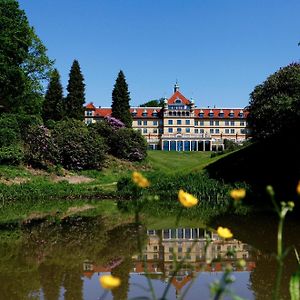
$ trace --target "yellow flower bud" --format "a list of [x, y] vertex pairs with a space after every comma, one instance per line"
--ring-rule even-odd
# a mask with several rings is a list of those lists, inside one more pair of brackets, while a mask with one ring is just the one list
[[182, 205], [188, 208], [189, 207], [195, 206], [198, 203], [198, 199], [193, 196], [190, 194], [186, 192], [185, 192], [181, 189], [180, 191], [179, 189], [178, 198], [179, 200]]
[[240, 189], [235, 189], [230, 192], [230, 196], [236, 201], [238, 201], [244, 198], [246, 194], [246, 190], [242, 188]]
[[220, 237], [225, 239], [228, 238], [232, 238], [233, 236], [233, 235], [229, 229], [228, 228], [218, 227], [217, 232], [217, 233]]
[[99, 281], [101, 285], [104, 289], [108, 289], [110, 290], [115, 288], [119, 286], [120, 286], [121, 282], [120, 278], [112, 276], [113, 275], [104, 275], [99, 278]]

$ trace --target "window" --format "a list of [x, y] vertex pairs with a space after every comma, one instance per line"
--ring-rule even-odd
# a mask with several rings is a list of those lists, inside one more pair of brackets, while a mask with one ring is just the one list
[[159, 133], [162, 134], [163, 133], [163, 129], [161, 128], [159, 128]]
[[225, 126], [229, 126], [229, 121], [225, 121]]
[[218, 134], [219, 134], [219, 129], [215, 129], [215, 133]]
[[219, 126], [219, 121], [215, 121], [215, 126]]
[[214, 134], [212, 133], [214, 133], [214, 129], [210, 129], [210, 133]]
[[181, 104], [182, 102], [179, 98], [175, 100], [176, 105], [177, 104]]
[[197, 133], [200, 131], [197, 129], [194, 130], [196, 134]]
[[173, 133], [173, 128], [168, 128], [168, 132], [171, 133]]
[[185, 124], [188, 125], [190, 125], [190, 120], [186, 120]]
[[195, 121], [195, 126], [198, 126], [198, 121]]
[[177, 132], [180, 133], [182, 132], [182, 128], [177, 128]]
[[241, 120], [240, 125], [241, 126], [245, 126], [245, 122], [242, 122]]
[[158, 131], [156, 127], [154, 130], [153, 128], [153, 133], [157, 133]]
[[200, 133], [203, 134], [204, 134], [204, 129], [200, 129]]
[[158, 125], [158, 121], [153, 121], [153, 125], [156, 126]]
[[204, 121], [200, 121], [200, 126], [204, 126]]
[[154, 251], [157, 251], [157, 249], [158, 251], [157, 246], [155, 246], [153, 247]]
[[241, 134], [246, 134], [246, 130], [244, 129], [242, 129], [240, 130]]
[[210, 121], [210, 126], [214, 126], [214, 121]]
[[230, 132], [232, 134], [236, 133], [235, 132], [235, 129], [231, 129]]
[[190, 128], [186, 128], [186, 133], [190, 133]]
[[88, 116], [92, 116], [92, 111], [86, 111], [86, 115]]
[[144, 128], [143, 131], [144, 134], [148, 133], [147, 132], [147, 128]]
[[147, 112], [145, 110], [142, 114], [142, 116], [147, 116]]
[[181, 125], [182, 124], [182, 120], [177, 120], [177, 125]]
[[173, 247], [169, 247], [169, 252], [173, 253], [172, 252], [174, 251]]
[[146, 126], [147, 126], [147, 121], [143, 121], [143, 125]]
[[168, 120], [168, 125], [173, 125], [173, 120]]
[[233, 121], [231, 121], [230, 124], [230, 126], [235, 126], [235, 122]]
[[225, 129], [225, 133], [228, 134], [229, 134], [229, 129]]
[[199, 117], [202, 118], [204, 117], [204, 113], [202, 112], [203, 113], [199, 113]]
[[92, 124], [92, 120], [90, 119], [89, 118], [86, 122], [87, 126], [88, 125]]
[[138, 120], [137, 124], [138, 122], [138, 126], [141, 126], [142, 125], [142, 121], [140, 120]]

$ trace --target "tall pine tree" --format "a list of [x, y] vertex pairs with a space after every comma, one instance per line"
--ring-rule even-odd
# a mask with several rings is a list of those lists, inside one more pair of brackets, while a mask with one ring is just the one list
[[118, 75], [112, 94], [112, 116], [120, 120], [124, 123], [126, 127], [131, 128], [132, 126], [132, 117], [130, 111], [130, 107], [129, 103], [130, 99], [130, 94], [128, 91], [128, 86], [126, 82], [125, 76], [122, 70], [121, 70]]
[[51, 76], [47, 91], [46, 92], [45, 99], [43, 105], [42, 116], [44, 121], [51, 120], [58, 121], [62, 119], [63, 117], [64, 104], [63, 99], [63, 89], [60, 81], [60, 77], [59, 73], [57, 69], [56, 69], [52, 72]]
[[83, 75], [82, 75], [79, 63], [77, 60], [74, 60], [70, 71], [68, 84], [67, 88], [68, 94], [65, 100], [65, 115], [70, 118], [78, 119], [79, 120], [83, 120], [84, 116], [84, 108], [83, 106], [85, 102], [85, 87]]

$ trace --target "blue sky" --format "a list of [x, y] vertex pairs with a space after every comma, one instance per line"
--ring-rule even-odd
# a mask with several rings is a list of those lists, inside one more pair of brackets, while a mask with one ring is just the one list
[[131, 105], [137, 105], [152, 99], [171, 96], [174, 84], [177, 78], [182, 92], [188, 98], [194, 98], [198, 107], [214, 106], [219, 107], [242, 107], [248, 104], [250, 92], [269, 75], [281, 67], [300, 59], [300, 48], [297, 44], [300, 40], [300, 0], [294, 0], [87, 0], [19, 0], [20, 6], [25, 10], [31, 24], [48, 49], [49, 56], [56, 61], [55, 66], [60, 72], [64, 87], [66, 87], [69, 71], [74, 58], [79, 60], [86, 83], [86, 101], [103, 106], [111, 106], [111, 92], [118, 72], [121, 68], [126, 76], [131, 96]]

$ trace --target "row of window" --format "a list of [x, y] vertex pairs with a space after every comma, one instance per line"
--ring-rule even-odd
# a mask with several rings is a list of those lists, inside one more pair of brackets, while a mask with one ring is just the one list
[[[183, 125], [183, 121], [185, 125], [191, 125], [191, 120], [172, 120], [168, 120], [168, 125], [174, 125], [176, 121], [176, 125]], [[142, 126], [142, 125], [146, 126], [148, 125], [148, 121], [145, 120], [144, 121], [140, 120], [138, 120], [137, 123], [138, 126]], [[225, 126], [235, 126], [237, 122], [233, 121], [225, 121]], [[220, 126], [220, 122], [211, 120], [209, 123], [210, 126]], [[195, 121], [195, 126], [204, 126], [204, 121]], [[161, 124], [162, 123], [161, 120], [158, 124], [158, 121], [156, 120], [153, 121], [153, 126], [158, 126], [159, 123]], [[243, 121], [242, 121], [238, 123], [241, 126], [245, 126], [245, 122]], [[149, 121], [150, 122], [152, 121]]]
[[[209, 123], [210, 126], [220, 126], [220, 122], [219, 121], [215, 121], [211, 120]], [[225, 126], [235, 126], [235, 121], [225, 121]], [[204, 121], [195, 121], [195, 126], [201, 125], [199, 126], [204, 126]], [[243, 121], [241, 121], [239, 122], [240, 126], [245, 126], [245, 122]]]
[[[140, 128], [137, 130], [144, 134], [151, 133], [157, 134], [158, 133], [162, 134], [163, 132], [162, 128], [156, 128], [152, 129], [144, 128], [142, 129]], [[246, 134], [246, 130], [244, 129], [237, 130], [235, 129], [225, 129], [224, 133], [226, 134], [234, 134], [239, 132], [241, 134]], [[170, 128], [172, 127], [168, 128], [168, 133], [182, 133], [184, 129], [180, 128]], [[219, 134], [224, 132], [220, 132], [220, 129], [216, 128], [216, 129], [211, 128], [209, 131], [210, 134]], [[198, 128], [194, 129], [194, 131], [195, 134], [203, 134], [205, 133], [205, 129], [197, 129]], [[191, 128], [185, 128], [185, 133], [191, 133]]]

